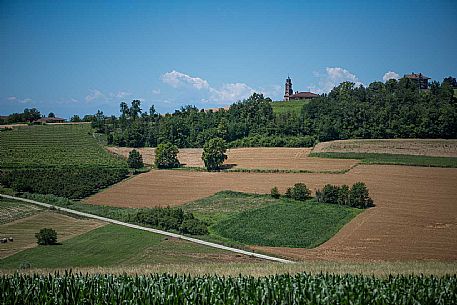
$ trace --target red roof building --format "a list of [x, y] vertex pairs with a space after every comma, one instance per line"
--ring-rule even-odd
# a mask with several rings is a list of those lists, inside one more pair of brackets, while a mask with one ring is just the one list
[[34, 121], [34, 123], [64, 123], [65, 121], [65, 119], [64, 118], [52, 117], [44, 117]]
[[294, 94], [292, 88], [292, 83], [290, 77], [286, 78], [285, 89], [284, 101], [295, 100], [311, 99], [319, 97], [319, 95], [308, 91], [309, 92], [300, 92], [296, 91]]
[[421, 73], [417, 74], [413, 72], [410, 74], [408, 74], [404, 75], [404, 77], [412, 80], [418, 84], [419, 89], [428, 89], [428, 81], [430, 78], [423, 75]]

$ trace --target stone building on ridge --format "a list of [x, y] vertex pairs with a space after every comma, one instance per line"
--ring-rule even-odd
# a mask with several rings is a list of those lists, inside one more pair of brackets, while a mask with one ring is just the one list
[[295, 100], [311, 99], [319, 97], [319, 95], [308, 91], [306, 92], [300, 92], [296, 91], [294, 94], [292, 87], [292, 83], [290, 77], [286, 78], [285, 89], [284, 101]]

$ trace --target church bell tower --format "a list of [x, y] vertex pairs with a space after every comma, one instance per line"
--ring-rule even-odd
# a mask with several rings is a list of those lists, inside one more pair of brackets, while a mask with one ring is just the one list
[[292, 83], [290, 78], [288, 75], [288, 79], [287, 77], [285, 85], [285, 90], [284, 101], [289, 101], [289, 96], [293, 94]]

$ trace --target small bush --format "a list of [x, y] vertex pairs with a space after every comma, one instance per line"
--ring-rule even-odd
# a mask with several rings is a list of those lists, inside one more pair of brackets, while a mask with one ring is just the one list
[[171, 230], [178, 231], [185, 234], [200, 235], [208, 234], [207, 226], [205, 223], [195, 218], [192, 213], [186, 213], [180, 208], [168, 208], [157, 208], [145, 209], [138, 211], [134, 217], [130, 221], [164, 230]]
[[310, 198], [311, 191], [310, 193], [310, 191], [306, 185], [302, 183], [296, 183], [292, 188], [288, 188], [286, 193], [286, 197], [292, 198], [292, 199], [300, 201], [304, 201]]
[[278, 189], [276, 186], [272, 188], [271, 191], [271, 196], [276, 199], [280, 198], [280, 194]]
[[51, 228], [44, 228], [40, 230], [39, 233], [36, 233], [35, 236], [37, 239], [37, 243], [40, 245], [53, 245], [57, 243], [57, 232]]
[[144, 167], [142, 156], [136, 149], [132, 149], [134, 150], [130, 151], [127, 162], [129, 167], [134, 169], [138, 169]]
[[186, 218], [182, 223], [180, 228], [180, 232], [184, 234], [199, 235], [204, 235], [208, 234], [208, 229], [206, 224], [199, 220], [194, 218]]
[[170, 143], [163, 143], [158, 145], [155, 152], [155, 166], [160, 169], [165, 168], [175, 168], [180, 166], [180, 162], [178, 160], [177, 156], [179, 151], [177, 146]]

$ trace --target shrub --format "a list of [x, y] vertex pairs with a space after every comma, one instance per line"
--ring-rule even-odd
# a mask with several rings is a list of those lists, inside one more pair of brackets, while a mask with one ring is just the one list
[[185, 233], [183, 234], [200, 235], [204, 235], [208, 234], [208, 230], [207, 225], [203, 222], [197, 219], [193, 218], [185, 218], [180, 227], [180, 232]]
[[219, 170], [224, 162], [227, 158], [226, 151], [226, 143], [224, 139], [218, 138], [213, 138], [206, 142], [203, 148], [202, 159], [204, 163], [207, 170]]
[[57, 232], [51, 228], [44, 228], [40, 230], [39, 233], [36, 233], [35, 236], [37, 239], [37, 243], [40, 245], [53, 245], [57, 243]]
[[180, 164], [177, 157], [179, 151], [177, 146], [170, 143], [163, 143], [158, 145], [155, 152], [155, 166], [158, 168], [175, 168], [180, 166]]
[[326, 184], [322, 190], [316, 190], [316, 199], [318, 202], [325, 203], [336, 204], [354, 207], [359, 208], [367, 208], [373, 206], [373, 202], [369, 195], [368, 189], [364, 183], [358, 182], [353, 185], [350, 190], [347, 185], [338, 186]]
[[310, 198], [311, 191], [310, 193], [310, 191], [306, 185], [302, 183], [296, 183], [292, 188], [288, 188], [287, 193], [286, 191], [286, 196], [295, 200], [302, 201], [304, 201]]
[[340, 191], [340, 187], [334, 185], [326, 184], [323, 188], [323, 189], [316, 192], [316, 199], [318, 202], [329, 203], [337, 203]]
[[192, 213], [186, 213], [180, 208], [168, 208], [157, 208], [145, 209], [138, 211], [131, 221], [141, 224], [165, 230], [174, 230], [186, 234], [199, 235], [203, 235], [208, 233], [207, 225], [203, 222], [195, 218]]
[[356, 182], [351, 188], [349, 194], [349, 204], [351, 207], [362, 208], [367, 208], [373, 206], [373, 202], [371, 198], [369, 197], [369, 193], [367, 188], [365, 184], [362, 182]]
[[130, 151], [127, 162], [129, 167], [134, 169], [138, 169], [144, 167], [142, 156], [136, 149], [132, 149], [134, 150]]
[[272, 188], [271, 191], [271, 195], [272, 197], [277, 199], [280, 198], [280, 194], [278, 189], [276, 186]]

